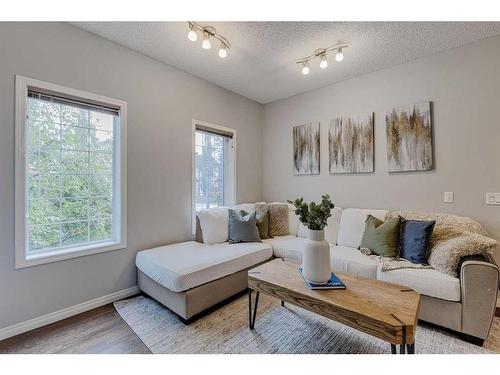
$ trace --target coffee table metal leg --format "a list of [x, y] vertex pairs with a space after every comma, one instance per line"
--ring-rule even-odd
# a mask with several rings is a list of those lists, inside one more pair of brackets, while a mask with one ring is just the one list
[[411, 343], [413, 344], [407, 344], [407, 350], [408, 354], [415, 354], [415, 343]]
[[391, 354], [397, 354], [396, 347], [396, 345], [395, 344], [391, 344]]
[[252, 303], [251, 301], [252, 289], [249, 288], [248, 291], [248, 302], [249, 320], [249, 328], [252, 329]]
[[254, 308], [253, 315], [252, 317], [252, 306], [251, 297], [252, 291], [253, 290], [249, 289], [249, 328], [253, 330], [254, 328], [256, 317], [257, 310], [259, 297], [260, 294], [257, 290], [256, 295]]
[[257, 291], [256, 294], [254, 310], [253, 317], [252, 325], [252, 329], [254, 329], [256, 317], [258, 304], [260, 294], [261, 293]]
[[284, 307], [285, 303], [282, 299], [281, 302], [281, 306]]

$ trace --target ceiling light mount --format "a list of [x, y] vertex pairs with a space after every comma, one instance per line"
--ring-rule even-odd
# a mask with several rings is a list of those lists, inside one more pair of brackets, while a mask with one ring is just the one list
[[[300, 64], [302, 67], [302, 74], [309, 74], [309, 62], [316, 58], [320, 58], [320, 68], [324, 69], [328, 67], [327, 53], [331, 52], [335, 52], [335, 60], [338, 62], [342, 61], [344, 57], [343, 53], [343, 49], [350, 47], [350, 44], [342, 43], [343, 44], [338, 44], [325, 48], [319, 48], [315, 50], [312, 54], [296, 61], [296, 64]], [[304, 67], [307, 67], [307, 73], [304, 73]]]
[[188, 24], [189, 28], [188, 37], [189, 40], [195, 42], [198, 38], [198, 33], [203, 34], [202, 48], [207, 50], [211, 48], [211, 38], [215, 39], [220, 42], [219, 55], [221, 58], [225, 58], [231, 46], [229, 42], [226, 38], [219, 34], [213, 26], [207, 25], [203, 26], [195, 22], [189, 21]]

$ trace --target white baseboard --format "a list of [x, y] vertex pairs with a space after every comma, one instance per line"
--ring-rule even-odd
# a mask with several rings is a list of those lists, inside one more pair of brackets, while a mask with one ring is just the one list
[[1, 340], [38, 328], [61, 320], [78, 314], [119, 300], [133, 295], [139, 293], [138, 286], [133, 287], [122, 290], [88, 301], [44, 315], [0, 329], [0, 340]]

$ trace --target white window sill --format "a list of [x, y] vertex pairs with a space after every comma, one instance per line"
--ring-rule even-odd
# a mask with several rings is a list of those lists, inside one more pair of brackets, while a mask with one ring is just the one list
[[126, 248], [126, 243], [122, 243], [113, 241], [107, 241], [105, 242], [100, 242], [84, 246], [73, 247], [51, 251], [37, 253], [27, 254], [23, 257], [19, 259], [16, 256], [15, 267], [17, 269], [24, 268], [38, 265], [60, 261], [75, 258], [122, 249]]

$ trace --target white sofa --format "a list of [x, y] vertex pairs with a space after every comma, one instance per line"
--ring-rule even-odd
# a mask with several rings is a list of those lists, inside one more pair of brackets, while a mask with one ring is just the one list
[[[330, 243], [332, 271], [348, 273], [361, 277], [382, 280], [411, 288], [422, 294], [419, 318], [462, 333], [465, 338], [480, 344], [488, 335], [494, 315], [498, 288], [498, 268], [488, 255], [463, 260], [460, 266], [459, 277], [455, 278], [432, 269], [401, 269], [384, 272], [380, 269], [376, 260], [362, 254], [359, 249], [364, 229], [365, 218], [370, 214], [383, 220], [388, 211], [352, 208], [342, 209], [335, 207], [324, 236]], [[203, 244], [203, 234], [198, 220], [196, 241], [184, 242], [139, 252], [136, 259], [139, 288], [178, 314], [186, 323], [208, 308], [247, 288], [247, 270], [274, 257], [278, 257], [300, 263], [306, 232], [289, 204], [289, 235], [264, 240], [260, 243], [220, 244]], [[252, 210], [253, 204], [236, 205], [247, 211]]]
[[[331, 264], [332, 271], [348, 273], [356, 276], [385, 281], [409, 287], [427, 296], [434, 297], [449, 301], [460, 301], [460, 280], [447, 275], [433, 269], [401, 269], [383, 272], [375, 259], [369, 257], [361, 253], [359, 249], [364, 230], [364, 225], [367, 215], [372, 215], [383, 220], [388, 211], [350, 208], [342, 211], [338, 218], [330, 219], [329, 225], [330, 229], [337, 228], [333, 232], [338, 234], [333, 238], [335, 241], [330, 240]], [[298, 263], [302, 262], [302, 254], [305, 234], [300, 233], [300, 228], [298, 233], [301, 237], [291, 234], [287, 236], [279, 237], [263, 241], [272, 246], [274, 255]]]

